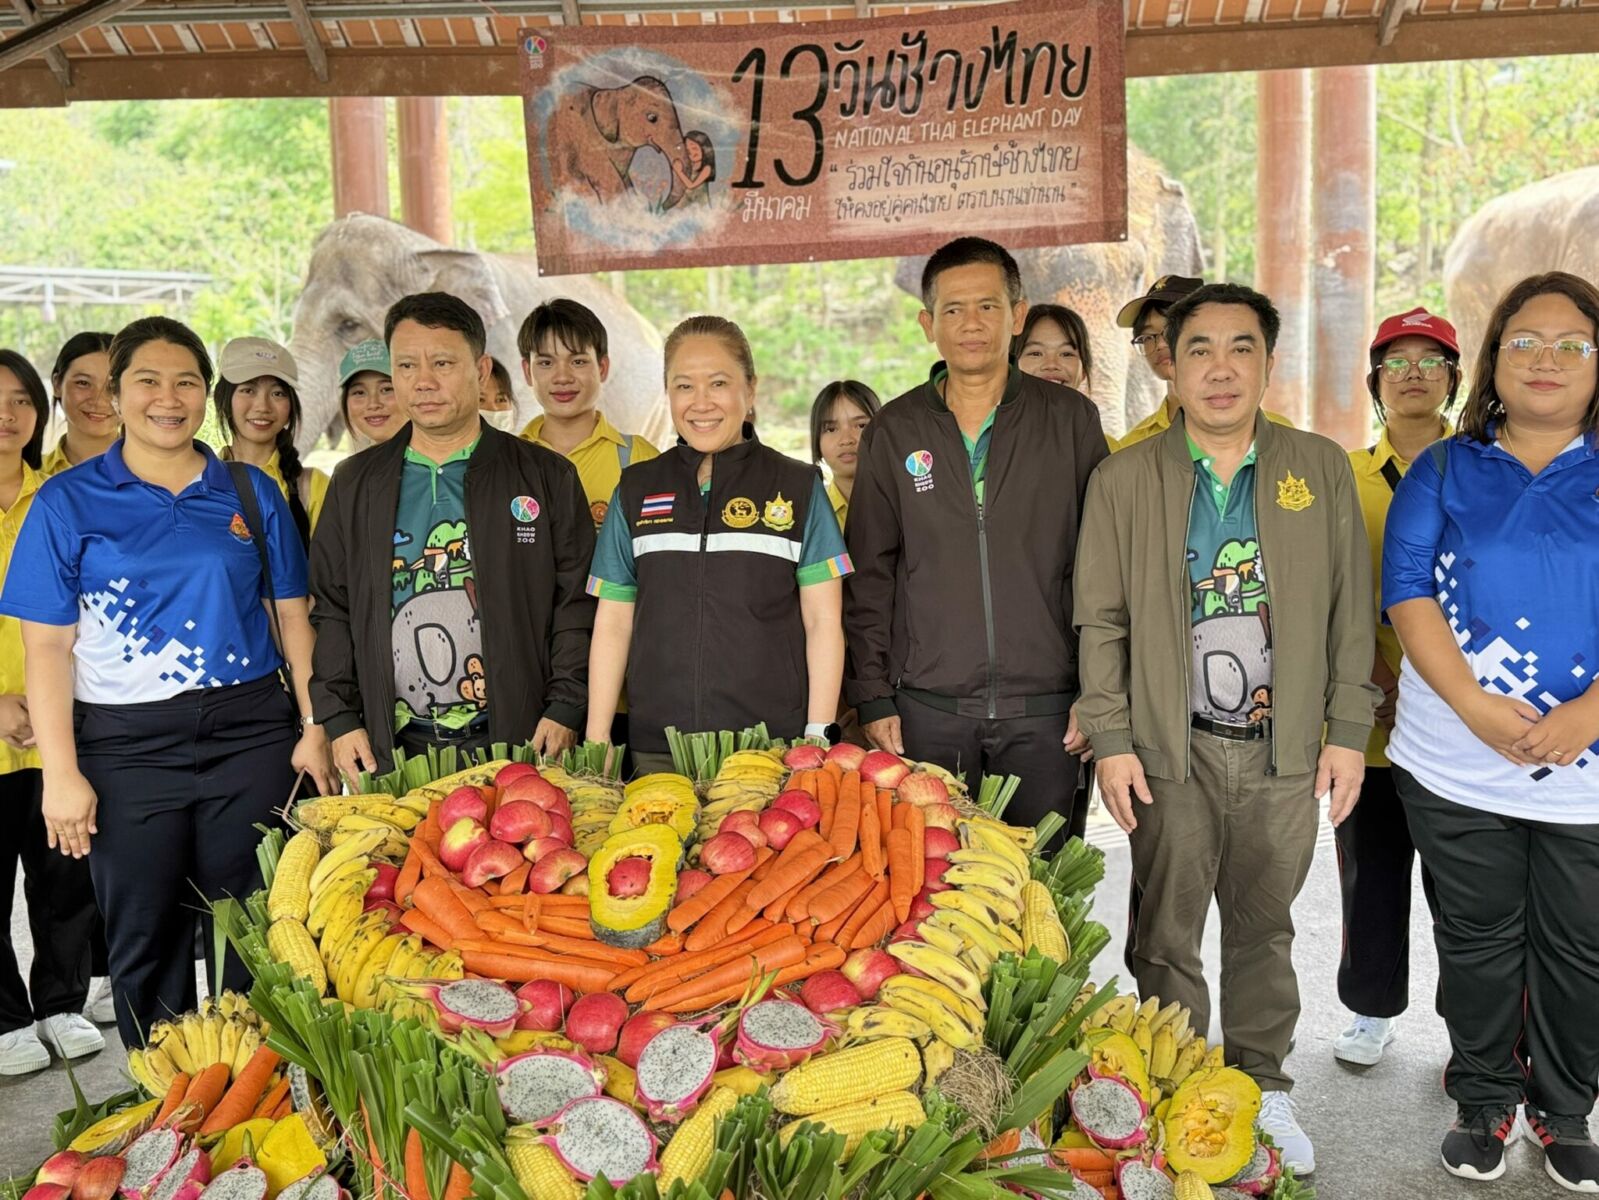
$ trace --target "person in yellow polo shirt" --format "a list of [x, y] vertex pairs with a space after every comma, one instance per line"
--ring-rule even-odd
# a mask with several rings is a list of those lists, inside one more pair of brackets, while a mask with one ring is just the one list
[[[0, 822], [0, 1076], [21, 1075], [46, 1068], [50, 1061], [49, 1047], [69, 1059], [103, 1050], [105, 1038], [81, 1013], [89, 992], [92, 942], [97, 938], [98, 916], [88, 861], [58, 854], [49, 847], [42, 810], [41, 771], [24, 690], [24, 657], [19, 620], [0, 616], [0, 809], [5, 813]], [[0, 349], [0, 580], [6, 571], [23, 521], [45, 476], [39, 466], [50, 405], [42, 379], [19, 353]], [[20, 864], [34, 953], [29, 982], [23, 981], [11, 940], [13, 896]]]
[[[1460, 382], [1458, 339], [1453, 325], [1421, 307], [1384, 319], [1371, 343], [1368, 385], [1382, 429], [1376, 444], [1349, 452], [1373, 559], [1378, 619], [1372, 680], [1383, 692], [1368, 748], [1360, 805], [1335, 831], [1339, 851], [1344, 937], [1337, 982], [1340, 1000], [1355, 1014], [1349, 1026], [1333, 1043], [1335, 1057], [1362, 1067], [1376, 1064], [1395, 1035], [1395, 1019], [1408, 1007], [1409, 929], [1412, 866], [1415, 856], [1404, 809], [1395, 791], [1386, 748], [1394, 717], [1402, 648], [1392, 627], [1381, 622], [1381, 567], [1387, 512], [1401, 478], [1430, 444], [1453, 433], [1447, 416]], [[1423, 866], [1422, 882], [1429, 905], [1436, 909], [1431, 877]]]
[[[1179, 406], [1179, 402], [1173, 387], [1172, 353], [1165, 336], [1167, 310], [1180, 299], [1201, 287], [1205, 281], [1199, 278], [1176, 276], [1162, 276], [1155, 281], [1144, 295], [1128, 302], [1118, 313], [1117, 325], [1134, 331], [1133, 344], [1141, 351], [1149, 368], [1167, 387], [1163, 403], [1119, 439], [1109, 438], [1111, 451], [1121, 450], [1162, 433], [1169, 428]], [[1266, 419], [1278, 424], [1291, 427], [1293, 422], [1276, 413], [1263, 409]]]
[[112, 336], [109, 332], [85, 331], [73, 335], [63, 344], [51, 372], [50, 381], [54, 402], [60, 406], [67, 428], [55, 445], [43, 458], [39, 471], [47, 477], [104, 453], [120, 434], [120, 420], [106, 386], [109, 369], [109, 352]]
[[813, 402], [810, 420], [812, 462], [826, 464], [831, 478], [826, 487], [826, 493], [840, 529], [844, 527], [856, 472], [859, 444], [862, 433], [881, 407], [879, 397], [866, 384], [853, 380], [835, 380], [823, 386]]

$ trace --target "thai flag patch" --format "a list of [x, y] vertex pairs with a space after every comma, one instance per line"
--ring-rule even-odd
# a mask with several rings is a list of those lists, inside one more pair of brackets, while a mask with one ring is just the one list
[[675, 493], [647, 495], [644, 499], [640, 512], [640, 518], [656, 518], [669, 517], [672, 513], [675, 500]]

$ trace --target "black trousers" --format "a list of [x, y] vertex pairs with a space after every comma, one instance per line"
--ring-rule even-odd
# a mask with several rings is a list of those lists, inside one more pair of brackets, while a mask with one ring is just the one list
[[1062, 748], [1069, 718], [1067, 713], [993, 720], [963, 716], [937, 709], [902, 693], [897, 697], [904, 744], [908, 757], [934, 763], [963, 776], [974, 798], [984, 776], [1017, 774], [1022, 782], [1004, 814], [1005, 821], [1017, 825], [1035, 825], [1048, 812], [1058, 812], [1072, 828], [1079, 760]]
[[[100, 937], [99, 917], [87, 860], [71, 858], [49, 848], [42, 813], [41, 772], [36, 768], [0, 775], [0, 1036], [49, 1016], [80, 1011], [86, 1001], [96, 940]], [[23, 891], [34, 955], [26, 985], [22, 979], [11, 936], [12, 907], [18, 866], [23, 870]]]
[[[1415, 852], [1403, 806], [1395, 790], [1392, 768], [1367, 767], [1358, 804], [1335, 832], [1343, 917], [1343, 944], [1336, 984], [1341, 1002], [1355, 1014], [1387, 1018], [1398, 1016], [1408, 1008], [1410, 910]], [[1436, 923], [1439, 913], [1433, 876], [1423, 862], [1421, 873], [1424, 894]]]
[[256, 826], [276, 824], [296, 778], [289, 761], [297, 738], [294, 708], [276, 675], [249, 684], [188, 692], [168, 700], [130, 705], [75, 705], [74, 724], [80, 769], [98, 794], [97, 831], [88, 858], [100, 907], [105, 916], [110, 970], [121, 1039], [127, 1047], [140, 1046], [153, 1023], [195, 1007], [194, 945], [197, 921], [213, 988], [249, 989], [249, 972], [230, 950], [218, 981], [209, 952], [213, 939], [207, 902], [230, 896], [242, 899], [261, 885], [255, 851], [262, 835]]
[[1599, 921], [1599, 825], [1556, 824], [1507, 817], [1458, 805], [1433, 794], [1403, 768], [1392, 768], [1414, 842], [1435, 880], [1439, 912], [1434, 928], [1440, 967], [1440, 1008], [1450, 1035], [1452, 1054], [1444, 1075], [1445, 1090], [1461, 1107], [1513, 1106], [1525, 1099], [1549, 1115], [1586, 1117], [1594, 1107], [1599, 1084]]

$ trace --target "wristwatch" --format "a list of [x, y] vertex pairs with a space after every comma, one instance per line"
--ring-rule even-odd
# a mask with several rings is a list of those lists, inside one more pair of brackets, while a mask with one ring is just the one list
[[818, 738], [826, 741], [828, 745], [837, 745], [842, 739], [842, 728], [837, 722], [830, 723], [810, 723], [805, 726], [804, 734], [805, 738]]

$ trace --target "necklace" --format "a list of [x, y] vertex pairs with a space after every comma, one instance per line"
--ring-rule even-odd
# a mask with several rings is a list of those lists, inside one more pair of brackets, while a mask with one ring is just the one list
[[1519, 455], [1515, 450], [1512, 441], [1508, 432], [1508, 421], [1503, 421], [1500, 425], [1498, 432], [1499, 439], [1503, 445], [1506, 452], [1519, 459]]

